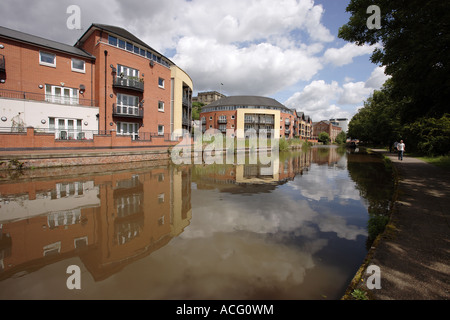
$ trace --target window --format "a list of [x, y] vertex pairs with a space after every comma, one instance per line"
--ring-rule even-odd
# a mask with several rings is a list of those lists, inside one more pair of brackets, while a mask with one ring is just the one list
[[158, 85], [160, 88], [164, 88], [165, 82], [165, 80], [161, 78], [159, 78], [158, 81]]
[[85, 61], [73, 58], [72, 61], [72, 71], [79, 72], [85, 73]]
[[117, 135], [131, 135], [133, 140], [139, 139], [138, 138], [139, 132], [139, 124], [137, 123], [117, 122]]
[[133, 44], [128, 42], [126, 42], [126, 50], [131, 51], [133, 51]]
[[140, 55], [144, 57], [146, 56], [146, 50], [145, 50], [141, 48], [140, 51]]
[[163, 113], [164, 109], [164, 102], [160, 101], [158, 103], [158, 111], [162, 111]]
[[140, 48], [135, 46], [134, 47], [133, 52], [137, 54], [139, 54], [140, 50]]
[[45, 52], [40, 52], [40, 60], [39, 60], [41, 65], [56, 67], [56, 55], [54, 54], [49, 53]]
[[164, 135], [164, 125], [158, 125], [158, 135]]
[[127, 78], [139, 78], [139, 70], [124, 66], [119, 64], [117, 69], [118, 73], [118, 77]]
[[77, 105], [79, 102], [78, 89], [72, 88], [62, 87], [58, 86], [46, 85], [45, 88], [45, 95], [46, 101], [54, 103], [67, 104]]
[[108, 37], [108, 43], [113, 46], [117, 46], [118, 40], [117, 38], [110, 35]]
[[209, 118], [210, 121], [214, 119], [213, 118], [211, 115]]
[[126, 45], [126, 42], [124, 40], [120, 39], [119, 38], [118, 43], [119, 48], [125, 49]]
[[232, 114], [231, 119], [235, 119], [235, 116], [233, 115]]
[[137, 96], [133, 96], [119, 93], [117, 96], [117, 104], [115, 112], [118, 114], [131, 115], [139, 115], [139, 97]]

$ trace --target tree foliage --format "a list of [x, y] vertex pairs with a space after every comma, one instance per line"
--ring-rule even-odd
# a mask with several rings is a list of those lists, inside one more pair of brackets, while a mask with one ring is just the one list
[[329, 134], [325, 132], [321, 132], [318, 137], [318, 141], [321, 142], [326, 145], [330, 143], [331, 140]]
[[[409, 123], [422, 116], [440, 118], [448, 109], [448, 102], [450, 98], [450, 31], [450, 1], [436, 0], [351, 0], [346, 10], [352, 14], [348, 23], [341, 27], [339, 31], [339, 38], [361, 45], [366, 44], [382, 44], [372, 53], [371, 61], [385, 67], [386, 74], [392, 76], [392, 93], [397, 101], [402, 102], [398, 105], [402, 123]], [[367, 24], [368, 17], [367, 8], [371, 5], [377, 5], [381, 10], [381, 29], [368, 29]]]
[[337, 135], [336, 139], [336, 143], [341, 144], [345, 144], [347, 137], [346, 133], [343, 131], [342, 131]]
[[[409, 145], [408, 151], [413, 149], [428, 154], [437, 154], [448, 153], [450, 149], [446, 141], [450, 140], [448, 129], [448, 118], [445, 114], [450, 112], [449, 104], [450, 98], [450, 31], [450, 1], [436, 0], [351, 0], [347, 8], [351, 15], [349, 22], [339, 29], [339, 38], [361, 45], [367, 44], [371, 45], [378, 44], [371, 57], [372, 62], [385, 67], [385, 74], [392, 76], [380, 91], [376, 91], [365, 103], [363, 108], [354, 116], [349, 125], [349, 136], [374, 143], [386, 144], [402, 137]], [[381, 10], [381, 29], [368, 29], [367, 20], [370, 16], [367, 12], [369, 5], [377, 5]]]

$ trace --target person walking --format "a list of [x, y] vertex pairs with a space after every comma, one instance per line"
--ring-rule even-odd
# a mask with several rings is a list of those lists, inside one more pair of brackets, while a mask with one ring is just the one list
[[405, 145], [402, 139], [398, 145], [397, 144], [398, 156], [398, 160], [403, 160], [403, 157], [405, 149]]

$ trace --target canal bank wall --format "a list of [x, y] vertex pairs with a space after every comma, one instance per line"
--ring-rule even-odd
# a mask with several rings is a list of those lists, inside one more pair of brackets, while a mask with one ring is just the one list
[[396, 190], [394, 194], [394, 203], [390, 216], [390, 220], [384, 231], [374, 242], [361, 266], [355, 275], [342, 299], [347, 300], [362, 298], [374, 300], [448, 300], [450, 296], [450, 254], [448, 247], [450, 239], [450, 176], [449, 172], [415, 158], [405, 156], [403, 160], [398, 160], [397, 155], [384, 150], [372, 149], [391, 161], [395, 172]]

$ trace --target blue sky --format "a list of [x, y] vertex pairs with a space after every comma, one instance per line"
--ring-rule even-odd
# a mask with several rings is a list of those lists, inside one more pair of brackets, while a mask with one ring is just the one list
[[[216, 90], [228, 95], [260, 95], [274, 98], [289, 107], [306, 113], [316, 121], [337, 117], [351, 118], [375, 89], [379, 89], [386, 79], [383, 70], [370, 62], [370, 56], [374, 48], [365, 46], [360, 47], [337, 38], [338, 28], [348, 21], [349, 14], [345, 12], [349, 0], [191, 0], [145, 0], [61, 0], [56, 2], [52, 0], [1, 0], [0, 5], [0, 25], [72, 45], [92, 23], [102, 23], [124, 27], [149, 45], [167, 56], [190, 75], [194, 83], [194, 92]], [[69, 16], [66, 11], [70, 5], [78, 5], [81, 11], [81, 30], [69, 30], [66, 23]]]

